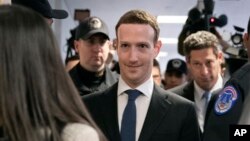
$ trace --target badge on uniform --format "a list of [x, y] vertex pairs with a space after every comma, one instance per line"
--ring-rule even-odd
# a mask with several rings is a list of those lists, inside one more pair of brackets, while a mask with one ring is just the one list
[[234, 86], [229, 85], [228, 87], [227, 85], [219, 95], [219, 97], [218, 97], [214, 107], [215, 113], [218, 115], [222, 115], [229, 111], [233, 106], [238, 98], [238, 94], [235, 88], [234, 87]]

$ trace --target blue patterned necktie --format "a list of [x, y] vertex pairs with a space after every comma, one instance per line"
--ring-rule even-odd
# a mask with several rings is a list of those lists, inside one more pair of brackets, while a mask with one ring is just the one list
[[128, 94], [128, 101], [124, 111], [123, 114], [121, 128], [121, 141], [135, 141], [136, 133], [135, 135], [136, 123], [136, 108], [135, 101], [137, 97], [141, 94], [141, 92], [137, 90], [128, 90], [124, 92]]
[[210, 95], [211, 94], [207, 91], [205, 91], [202, 97], [205, 101], [204, 107], [203, 112], [204, 110], [204, 117], [206, 114], [206, 112], [209, 101]]

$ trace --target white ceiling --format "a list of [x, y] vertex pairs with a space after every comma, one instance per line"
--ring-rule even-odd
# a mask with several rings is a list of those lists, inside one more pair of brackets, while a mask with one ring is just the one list
[[[69, 30], [74, 28], [77, 24], [77, 22], [73, 21], [74, 9], [90, 9], [91, 13], [91, 16], [97, 16], [103, 19], [107, 24], [109, 28], [111, 38], [115, 38], [115, 32], [114, 28], [120, 16], [129, 10], [134, 9], [142, 9], [146, 10], [150, 12], [156, 16], [161, 15], [178, 15], [183, 16], [187, 15], [188, 11], [199, 3], [202, 3], [202, 0], [59, 0], [50, 0], [53, 6], [57, 8], [62, 8], [68, 11], [70, 15], [67, 19], [58, 21], [55, 22], [54, 27], [56, 34], [61, 42], [61, 46], [65, 45], [66, 39], [69, 38]], [[250, 0], [215, 0], [214, 15], [218, 16], [222, 14], [226, 14], [228, 18], [228, 24], [222, 28], [218, 29], [221, 34], [225, 32], [230, 33], [236, 33], [232, 25], [236, 25], [241, 27], [246, 28], [247, 22], [250, 15]], [[179, 33], [182, 29], [183, 24], [160, 24], [161, 33], [160, 34], [161, 37], [170, 38], [178, 38]], [[184, 58], [177, 53], [177, 44], [165, 44], [161, 51], [169, 54], [166, 56], [159, 56], [159, 60], [161, 63], [162, 72], [163, 70], [164, 72], [166, 64], [168, 60], [175, 57], [179, 57]], [[57, 27], [60, 27], [61, 31], [59, 32]]]

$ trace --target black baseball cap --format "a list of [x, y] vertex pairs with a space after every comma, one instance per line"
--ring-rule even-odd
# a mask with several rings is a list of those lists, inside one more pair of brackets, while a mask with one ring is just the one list
[[187, 74], [187, 69], [186, 62], [180, 59], [173, 59], [169, 60], [167, 65], [166, 72], [171, 72], [176, 71]]
[[48, 1], [49, 0], [12, 0], [12, 4], [15, 4], [22, 5], [22, 6], [30, 8], [39, 13], [43, 16], [47, 18], [64, 19], [68, 17], [68, 13], [64, 10], [54, 9], [52, 9]]
[[85, 40], [87, 39], [93, 35], [99, 33], [104, 34], [109, 40], [109, 35], [108, 28], [106, 24], [105, 22], [104, 24], [104, 21], [97, 17], [89, 17], [87, 18], [81, 22], [79, 24], [76, 29], [76, 40], [80, 39], [80, 38]]

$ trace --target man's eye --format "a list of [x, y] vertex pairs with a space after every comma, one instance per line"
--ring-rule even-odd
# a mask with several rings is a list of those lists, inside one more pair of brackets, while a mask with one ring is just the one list
[[200, 63], [194, 63], [194, 66], [200, 66]]
[[120, 47], [121, 47], [125, 48], [129, 46], [126, 44], [121, 44]]
[[208, 63], [206, 64], [210, 65], [214, 62], [211, 60], [210, 60], [206, 62]]
[[140, 44], [139, 47], [142, 48], [147, 48], [148, 46], [144, 44]]

